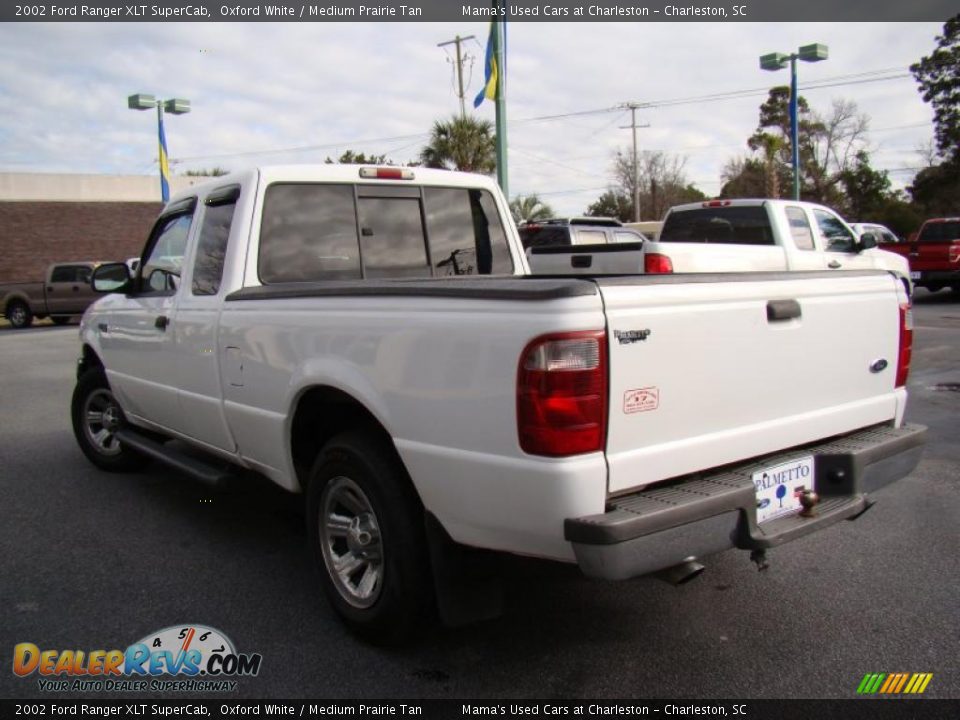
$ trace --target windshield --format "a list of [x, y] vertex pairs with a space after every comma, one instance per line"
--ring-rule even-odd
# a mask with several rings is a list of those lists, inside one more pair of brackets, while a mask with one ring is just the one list
[[956, 221], [926, 223], [922, 229], [919, 238], [919, 242], [949, 242], [955, 240], [960, 240], [960, 220]]

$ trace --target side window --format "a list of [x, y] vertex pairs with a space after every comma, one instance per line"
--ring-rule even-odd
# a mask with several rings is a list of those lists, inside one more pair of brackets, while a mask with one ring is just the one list
[[190, 212], [172, 215], [162, 219], [155, 230], [149, 252], [140, 270], [141, 288], [146, 292], [173, 293], [178, 287], [186, 245], [193, 217], [192, 206]]
[[633, 243], [642, 242], [646, 239], [641, 234], [627, 231], [614, 231], [614, 239], [615, 243]]
[[834, 214], [816, 208], [813, 212], [825, 241], [826, 249], [830, 251], [841, 252], [852, 252], [854, 248], [854, 237], [842, 222]]
[[814, 250], [814, 244], [813, 234], [805, 213], [801, 207], [789, 206], [785, 210], [786, 216], [788, 220], [793, 240], [796, 247], [801, 250]]
[[[522, 244], [525, 249], [532, 247], [566, 246], [571, 244], [569, 231], [567, 227], [534, 224], [521, 227], [519, 231]], [[435, 246], [433, 230], [431, 228], [431, 242]], [[438, 190], [430, 190], [431, 195], [436, 194]], [[457, 192], [455, 191], [438, 191], [442, 192]], [[430, 221], [428, 216], [428, 227]]]
[[358, 202], [358, 214], [360, 230], [360, 244], [365, 278], [414, 277], [431, 277], [427, 255], [419, 197], [359, 197]]
[[90, 267], [82, 266], [78, 266], [76, 269], [76, 279], [78, 283], [85, 284], [89, 284], [91, 280], [92, 274], [92, 270]]
[[265, 194], [261, 227], [258, 267], [260, 279], [265, 283], [297, 282], [333, 279], [359, 279], [361, 275], [353, 186], [344, 184], [288, 184], [278, 183], [269, 186]]
[[[472, 189], [424, 187], [424, 200], [431, 254], [435, 275], [512, 274], [513, 264], [502, 223], [495, 201], [488, 191]], [[556, 244], [557, 228], [536, 226], [530, 228], [524, 243], [533, 246]]]
[[197, 295], [214, 295], [218, 293], [222, 277], [227, 247], [239, 188], [235, 186], [228, 195], [212, 194], [207, 198], [194, 264], [192, 284], [192, 294]]
[[58, 266], [53, 269], [51, 276], [51, 283], [70, 283], [78, 281], [78, 268], [75, 266]]

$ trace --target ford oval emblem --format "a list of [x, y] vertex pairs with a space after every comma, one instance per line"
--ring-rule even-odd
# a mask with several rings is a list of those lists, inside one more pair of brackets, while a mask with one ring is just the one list
[[769, 498], [765, 498], [759, 502], [758, 505], [758, 509], [763, 509], [770, 505], [770, 500]]
[[870, 371], [875, 374], [881, 372], [888, 367], [888, 361], [882, 358], [874, 361], [870, 366]]

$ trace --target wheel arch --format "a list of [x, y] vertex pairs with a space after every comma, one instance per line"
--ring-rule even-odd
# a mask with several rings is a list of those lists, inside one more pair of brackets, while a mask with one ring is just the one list
[[0, 313], [5, 317], [10, 304], [16, 301], [20, 301], [26, 304], [29, 309], [33, 312], [33, 308], [29, 299], [25, 293], [18, 291], [12, 291], [3, 297], [2, 304], [2, 308], [0, 308]]
[[295, 401], [292, 409], [289, 436], [289, 449], [297, 481], [302, 491], [306, 491], [311, 468], [324, 445], [335, 436], [345, 432], [358, 431], [368, 434], [388, 448], [408, 479], [409, 475], [389, 431], [377, 416], [362, 402], [349, 393], [329, 385], [315, 385], [302, 390]]
[[94, 348], [88, 344], [84, 343], [81, 350], [81, 354], [78, 360], [77, 373], [78, 378], [92, 368], [104, 368], [104, 364]]

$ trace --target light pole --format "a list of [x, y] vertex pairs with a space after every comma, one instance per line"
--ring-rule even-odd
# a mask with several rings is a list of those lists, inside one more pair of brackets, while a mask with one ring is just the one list
[[137, 93], [128, 97], [128, 108], [136, 110], [147, 110], [155, 107], [157, 111], [160, 179], [162, 200], [165, 204], [169, 199], [169, 168], [163, 120], [163, 111], [176, 115], [185, 114], [190, 111], [190, 100], [176, 98], [165, 100], [158, 99], [151, 95]]
[[793, 179], [793, 200], [800, 200], [800, 180], [798, 134], [798, 94], [797, 63], [798, 59], [808, 62], [817, 62], [828, 58], [828, 49], [826, 45], [817, 43], [800, 47], [797, 53], [785, 54], [776, 52], [760, 56], [760, 69], [771, 71], [777, 71], [786, 67], [789, 61], [791, 76], [791, 81], [789, 110], [791, 129], [792, 163]]

